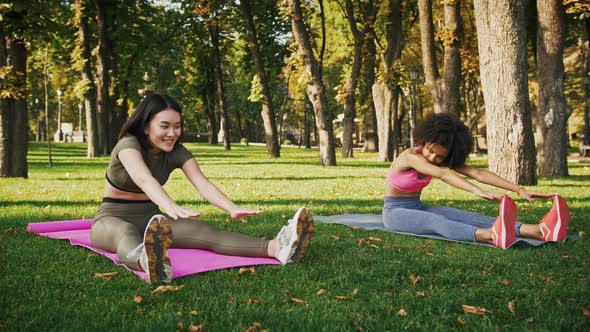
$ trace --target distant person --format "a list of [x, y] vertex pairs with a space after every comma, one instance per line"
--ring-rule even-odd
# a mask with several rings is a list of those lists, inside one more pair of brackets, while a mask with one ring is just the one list
[[[489, 170], [476, 168], [466, 165], [465, 162], [473, 146], [473, 138], [468, 129], [455, 114], [435, 114], [425, 119], [413, 134], [417, 147], [404, 150], [392, 163], [387, 174], [382, 220], [386, 228], [393, 231], [423, 235], [439, 235], [451, 240], [474, 242], [476, 241], [490, 243], [499, 248], [506, 249], [519, 237], [523, 237], [549, 241], [563, 241], [567, 236], [566, 232], [569, 215], [565, 201], [557, 194], [543, 194], [527, 190], [502, 178]], [[485, 199], [500, 202], [500, 215], [496, 218], [458, 209], [424, 205], [420, 199], [422, 189], [428, 185], [433, 177], [439, 179], [452, 186], [469, 192]], [[514, 192], [524, 199], [534, 203], [533, 197], [546, 199], [554, 197], [556, 209], [547, 214], [540, 224], [525, 224], [516, 221], [517, 211], [514, 202], [507, 196], [485, 190], [468, 181], [460, 174], [470, 177], [481, 183]]]
[[272, 241], [219, 230], [207, 223], [191, 219], [201, 216], [197, 212], [177, 204], [162, 187], [174, 169], [180, 168], [201, 196], [215, 206], [229, 213], [235, 219], [258, 214], [262, 211], [247, 209], [236, 205], [221, 191], [205, 177], [193, 155], [180, 143], [183, 134], [181, 108], [171, 97], [159, 94], [151, 94], [143, 100], [124, 125], [119, 136], [119, 140], [113, 150], [106, 174], [106, 186], [103, 200], [92, 226], [91, 236], [92, 244], [100, 249], [116, 253], [121, 262], [132, 269], [146, 271], [150, 282], [170, 282], [172, 278], [172, 267], [167, 252], [169, 248], [189, 248], [210, 250], [220, 254], [255, 257], [275, 257], [283, 264], [301, 260], [314, 233], [314, 223], [312, 215], [306, 208], [300, 208]]

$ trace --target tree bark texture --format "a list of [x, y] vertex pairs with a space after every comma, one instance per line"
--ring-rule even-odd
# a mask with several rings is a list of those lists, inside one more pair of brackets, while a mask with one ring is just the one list
[[386, 36], [387, 44], [385, 50], [381, 56], [382, 71], [384, 79], [376, 82], [372, 87], [373, 99], [375, 107], [377, 123], [379, 147], [378, 161], [393, 161], [394, 156], [394, 152], [397, 148], [396, 139], [397, 133], [393, 132], [395, 127], [393, 121], [396, 117], [398, 98], [397, 87], [388, 85], [388, 81], [395, 81], [393, 67], [394, 61], [398, 59], [401, 55], [402, 43], [402, 27], [401, 0], [389, 0], [387, 7], [387, 15], [389, 23], [386, 28]]
[[375, 108], [372, 93], [372, 87], [375, 81], [376, 48], [371, 32], [366, 38], [364, 50], [363, 79], [364, 84], [360, 86], [359, 97], [364, 109], [364, 128], [363, 133], [364, 137], [363, 152], [377, 152], [378, 150], [377, 122]]
[[214, 22], [209, 24], [209, 32], [212, 43], [212, 54], [214, 65], [214, 71], [216, 88], [219, 110], [221, 117], [221, 125], [223, 132], [223, 141], [225, 150], [231, 150], [231, 141], [230, 130], [231, 126], [224, 91], [223, 73], [221, 66], [221, 57], [219, 43], [219, 22]]
[[280, 157], [280, 152], [278, 140], [278, 136], [275, 118], [275, 112], [272, 101], [269, 85], [265, 71], [262, 55], [261, 55], [257, 36], [250, 5], [250, 0], [240, 0], [240, 7], [244, 21], [248, 40], [248, 44], [258, 77], [262, 95], [262, 108], [261, 115], [264, 125], [267, 154], [270, 158]]
[[444, 3], [444, 18], [445, 26], [442, 34], [443, 38], [444, 53], [443, 60], [443, 76], [441, 77], [436, 59], [434, 36], [434, 30], [432, 8], [432, 0], [418, 0], [421, 35], [421, 43], [423, 66], [426, 84], [431, 94], [435, 113], [447, 112], [457, 112], [459, 108], [461, 73], [461, 63], [459, 51], [460, 45], [461, 24], [460, 11], [460, 0], [446, 0]]
[[563, 43], [565, 35], [565, 10], [561, 0], [544, 0], [537, 2], [538, 21], [537, 40], [537, 75], [539, 87], [538, 93], [537, 144], [538, 171], [540, 176], [568, 176], [567, 157], [567, 112], [564, 91]]
[[313, 52], [308, 32], [303, 17], [301, 7], [300, 0], [288, 0], [289, 4], [293, 34], [297, 43], [299, 52], [303, 59], [307, 81], [307, 94], [313, 106], [316, 119], [316, 126], [318, 131], [320, 155], [320, 161], [322, 165], [331, 166], [336, 165], [335, 148], [334, 142], [333, 127], [326, 97], [325, 90], [321, 74], [321, 67]]
[[532, 130], [531, 111], [528, 93], [528, 72], [526, 48], [525, 3], [519, 0], [475, 0], [475, 11], [477, 26], [480, 73], [486, 110], [487, 138], [490, 170], [509, 181], [522, 185], [536, 185], [536, 155]]
[[109, 134], [110, 122], [112, 108], [109, 95], [110, 78], [109, 70], [111, 67], [111, 62], [109, 56], [111, 52], [108, 48], [110, 44], [109, 39], [109, 29], [107, 21], [108, 10], [110, 5], [110, 0], [96, 0], [97, 13], [98, 49], [96, 63], [97, 95], [97, 125], [100, 149], [99, 154], [106, 154], [110, 153], [111, 148], [110, 144], [111, 142]]
[[0, 177], [28, 177], [27, 150], [28, 128], [28, 113], [26, 99], [26, 70], [27, 52], [24, 40], [15, 38], [5, 31], [0, 26], [0, 66], [5, 66], [12, 67], [11, 70], [13, 82], [10, 83], [16, 94], [14, 98], [4, 98], [0, 99]]
[[81, 50], [81, 54], [83, 65], [81, 72], [82, 81], [85, 86], [84, 101], [87, 136], [87, 157], [92, 158], [97, 156], [100, 149], [97, 126], [96, 91], [91, 66], [91, 53], [88, 29], [88, 18], [86, 10], [87, 3], [86, 0], [76, 0], [76, 19], [78, 23], [78, 45]]

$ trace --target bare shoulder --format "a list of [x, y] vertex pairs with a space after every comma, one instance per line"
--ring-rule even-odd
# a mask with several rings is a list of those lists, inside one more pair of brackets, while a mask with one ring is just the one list
[[404, 172], [414, 168], [412, 166], [413, 163], [412, 160], [415, 158], [420, 158], [421, 156], [413, 149], [409, 148], [401, 152], [393, 162], [391, 167], [397, 172]]

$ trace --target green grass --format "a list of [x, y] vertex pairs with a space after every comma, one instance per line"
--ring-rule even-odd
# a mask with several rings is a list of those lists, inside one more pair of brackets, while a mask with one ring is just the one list
[[[186, 285], [181, 291], [150, 294], [154, 287], [109, 260], [81, 247], [27, 233], [26, 224], [35, 222], [93, 217], [102, 197], [107, 157], [87, 161], [83, 144], [53, 145], [54, 168], [47, 168], [45, 144], [30, 143], [29, 179], [0, 179], [0, 330], [175, 330], [180, 322], [186, 331], [190, 325], [204, 324], [205, 331], [242, 331], [258, 321], [268, 331], [333, 331], [362, 329], [369, 331], [410, 329], [415, 330], [589, 330], [590, 317], [584, 316], [583, 308], [590, 309], [590, 243], [586, 240], [547, 245], [541, 248], [503, 251], [472, 245], [429, 240], [376, 231], [353, 230], [343, 226], [318, 224], [314, 239], [302, 263], [285, 266], [257, 266], [255, 275], [239, 274], [237, 268], [189, 276], [173, 281], [172, 285]], [[384, 177], [389, 164], [376, 162], [376, 155], [358, 153], [353, 160], [338, 159], [338, 167], [320, 167], [317, 150], [283, 149], [281, 159], [267, 160], [264, 147], [234, 145], [229, 153], [220, 146], [188, 144], [207, 176], [239, 204], [264, 210], [262, 215], [249, 218], [247, 225], [237, 221], [226, 223], [227, 215], [204, 202], [177, 170], [165, 188], [180, 203], [201, 212], [202, 219], [223, 229], [271, 239], [298, 207], [305, 205], [318, 215], [349, 213], [381, 213]], [[590, 233], [588, 210], [590, 203], [590, 164], [572, 163], [568, 178], [541, 178], [536, 191], [562, 193], [572, 210], [569, 234]], [[428, 203], [455, 207], [496, 215], [497, 205], [434, 181], [422, 197]], [[542, 200], [532, 205], [519, 199], [520, 221], [536, 223], [551, 206]], [[383, 239], [376, 247], [358, 246], [359, 240], [370, 236]], [[488, 312], [482, 315], [464, 313], [462, 304], [486, 308]], [[95, 272], [120, 272], [109, 281], [94, 277]], [[138, 305], [133, 300], [135, 294], [143, 294], [144, 302]], [[472, 164], [485, 167], [485, 159], [476, 159]], [[303, 299], [306, 303], [291, 302], [292, 297]], [[320, 288], [328, 292], [323, 295], [315, 295]], [[514, 314], [507, 306], [514, 303]], [[407, 313], [399, 316], [400, 308]]]

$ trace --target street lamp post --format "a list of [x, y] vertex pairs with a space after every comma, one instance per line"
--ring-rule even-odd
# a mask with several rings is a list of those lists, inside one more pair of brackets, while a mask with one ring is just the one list
[[410, 144], [413, 148], [415, 144], [413, 135], [413, 131], [416, 126], [416, 82], [418, 77], [418, 73], [416, 68], [412, 67], [410, 71], [410, 78], [412, 82], [411, 93], [411, 98], [410, 121], [410, 125], [411, 129], [410, 138]]
[[63, 93], [61, 89], [59, 87], [57, 91], [58, 99], [58, 111], [57, 128], [57, 132], [58, 142], [61, 142], [63, 139], [63, 134], [61, 128], [61, 97]]

